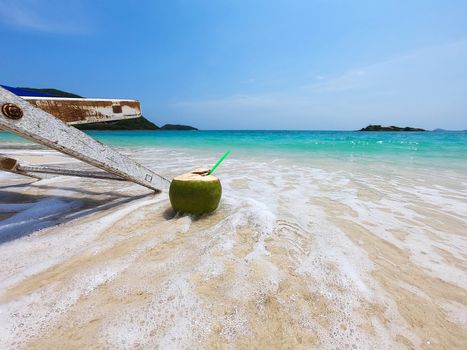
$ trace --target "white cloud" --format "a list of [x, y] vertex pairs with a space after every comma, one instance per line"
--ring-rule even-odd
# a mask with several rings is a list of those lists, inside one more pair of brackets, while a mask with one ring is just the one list
[[454, 43], [424, 48], [387, 59], [365, 67], [357, 67], [334, 77], [322, 77], [313, 79], [309, 84], [286, 91], [270, 91], [253, 94], [238, 94], [210, 99], [175, 101], [170, 107], [175, 113], [188, 121], [195, 121], [200, 127], [223, 128], [323, 129], [355, 129], [370, 123], [411, 125], [429, 128], [441, 127], [465, 129], [467, 125], [467, 101], [464, 96], [467, 88], [467, 41], [459, 41]]
[[87, 32], [89, 28], [89, 23], [82, 14], [81, 7], [79, 2], [48, 1], [48, 2], [33, 0], [0, 0], [0, 22], [5, 25], [19, 29], [46, 32], [53, 32], [69, 34], [81, 34]]

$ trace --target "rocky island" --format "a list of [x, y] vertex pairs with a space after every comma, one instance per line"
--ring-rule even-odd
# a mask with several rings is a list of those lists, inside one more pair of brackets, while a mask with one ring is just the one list
[[198, 130], [198, 129], [191, 126], [176, 124], [166, 124], [159, 129], [161, 130]]
[[372, 126], [371, 124], [366, 127], [359, 130], [360, 131], [407, 131], [416, 132], [427, 131], [421, 128], [405, 127], [389, 126], [373, 125]]
[[199, 130], [191, 126], [174, 124], [165, 124], [164, 126], [160, 127], [148, 120], [142, 116], [141, 118], [129, 119], [122, 120], [111, 122], [90, 123], [74, 125], [77, 128], [81, 130], [147, 130], [168, 131], [179, 130]]

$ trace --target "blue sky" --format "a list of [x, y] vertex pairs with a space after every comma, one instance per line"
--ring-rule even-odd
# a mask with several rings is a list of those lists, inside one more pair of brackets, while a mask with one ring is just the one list
[[330, 0], [286, 1], [201, 0], [141, 1], [78, 1], [0, 0], [0, 35], [2, 46], [0, 83], [14, 86], [53, 87], [90, 97], [135, 98], [141, 101], [144, 115], [159, 125], [167, 123], [182, 123], [208, 129], [356, 129], [371, 123], [417, 126], [427, 128], [467, 129], [467, 1]]

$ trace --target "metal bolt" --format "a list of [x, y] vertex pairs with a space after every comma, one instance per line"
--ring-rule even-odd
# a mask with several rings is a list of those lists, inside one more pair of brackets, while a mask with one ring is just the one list
[[14, 104], [10, 103], [6, 103], [2, 105], [2, 112], [7, 118], [16, 120], [22, 118], [23, 116], [23, 112], [21, 108]]

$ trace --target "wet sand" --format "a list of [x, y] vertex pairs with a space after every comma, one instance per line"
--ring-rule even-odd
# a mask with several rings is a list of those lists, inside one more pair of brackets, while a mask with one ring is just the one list
[[[155, 194], [137, 185], [110, 181], [57, 177], [34, 182], [12, 174], [0, 173], [0, 347], [8, 349], [100, 348], [189, 348], [350, 349], [465, 349], [467, 345], [467, 185], [465, 173], [385, 164], [305, 160], [298, 166], [280, 158], [267, 160], [230, 157], [218, 172], [224, 191], [221, 207], [213, 214], [197, 218], [174, 215], [165, 194]], [[164, 176], [171, 177], [215, 160], [185, 151], [159, 151], [141, 149], [132, 156], [154, 169], [164, 163]], [[78, 164], [51, 152], [37, 150], [17, 150], [24, 161]]]

